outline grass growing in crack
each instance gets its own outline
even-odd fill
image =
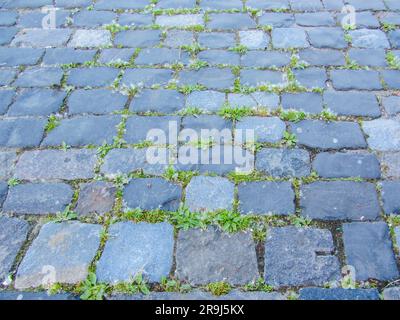
[[[165,170],[163,177],[168,180],[174,182],[178,182],[182,183],[183,186],[186,186],[190,181],[193,177],[198,175],[198,172],[194,171],[179,171],[175,170],[173,166],[169,165]]]
[[[244,216],[239,213],[226,210],[222,210],[217,214],[214,221],[219,225],[222,230],[226,232],[233,233],[247,229],[249,225],[250,221],[248,217]]]
[[[50,220],[56,223],[59,223],[72,220],[76,220],[78,217],[77,213],[75,211],[71,210],[69,204],[64,210],[63,212],[59,212],[54,219]]]
[[[307,227],[311,226],[312,222],[312,220],[311,219],[300,216],[297,216],[293,215],[288,217],[289,223],[294,226],[300,228]]]
[[[189,284],[181,283],[180,281],[173,279],[169,279],[165,277],[162,277],[160,284],[162,290],[166,292],[173,292],[186,293],[192,290],[191,286]]]
[[[124,212],[120,215],[120,219],[121,218],[132,221],[136,223],[143,222],[153,223],[157,223],[165,221],[167,216],[166,213],[162,212],[161,210],[145,211],[144,211],[140,209],[132,209],[134,210],[129,210]]]
[[[237,45],[237,46],[230,48],[229,51],[235,52],[241,55],[243,55],[247,53],[248,49],[246,46],[242,45]]]
[[[129,96],[131,98],[135,96],[139,91],[140,93],[140,88],[137,86],[132,84],[128,86],[124,84],[119,90],[120,93],[124,95]]]
[[[107,284],[103,283],[98,283],[96,274],[93,272],[89,272],[87,279],[78,287],[78,292],[80,292],[81,293],[80,298],[83,300],[103,300],[103,299],[109,288]]]
[[[193,92],[196,91],[201,91],[206,89],[207,88],[201,85],[195,84],[197,85],[187,85],[181,86],[177,88],[179,92],[183,94],[188,95]]]
[[[267,292],[271,292],[275,289],[273,287],[267,284],[266,285],[264,281],[262,278],[258,278],[254,283],[247,284],[244,288],[245,291],[260,291]]]
[[[396,30],[396,25],[394,24],[392,24],[384,22],[381,25],[381,29],[385,32],[393,31]]]
[[[104,29],[109,31],[114,35],[119,32],[122,31],[129,30],[129,27],[127,26],[122,26],[117,23],[112,23],[114,24],[109,24],[104,26]]]
[[[391,51],[386,54],[386,60],[388,65],[391,69],[395,69],[400,70],[400,59]]]
[[[55,128],[59,126],[60,122],[60,120],[54,115],[50,115],[48,119],[48,121],[45,127],[45,132],[48,133],[55,129]]]
[[[228,104],[230,103],[225,103],[219,111],[218,114],[224,118],[227,119],[237,121],[246,116],[250,116],[253,112],[250,108],[246,107],[232,107]]]
[[[184,45],[180,47],[182,50],[186,51],[192,55],[193,56],[197,55],[197,54],[203,50],[204,50],[198,43],[194,43],[190,45]]]
[[[283,135],[283,142],[286,146],[290,147],[294,147],[295,146],[297,142],[297,138],[295,134],[287,131],[285,131]]]
[[[320,119],[328,122],[335,121],[338,119],[338,116],[334,113],[328,109],[326,108],[324,108],[322,112],[320,114]]]
[[[18,178],[10,178],[7,182],[8,186],[10,187],[14,187],[22,183],[21,182]]]
[[[130,282],[124,283],[120,283],[116,284],[113,288],[113,291],[116,291],[121,293],[130,294],[143,294],[147,295],[150,294],[150,290],[148,286],[141,273],[138,273]]]
[[[184,116],[190,116],[190,115],[194,116],[201,115],[203,112],[200,108],[196,107],[188,107],[178,112],[179,115]]]
[[[286,110],[280,110],[279,112],[279,116],[282,120],[287,121],[294,122],[298,122],[305,119],[307,116],[307,114],[303,111],[301,111],[293,109],[290,109]]]
[[[191,64],[190,62],[189,68],[194,70],[198,70],[205,67],[209,66],[208,62],[197,59],[192,61],[191,60]]]
[[[232,289],[230,285],[228,283],[221,281],[222,282],[217,282],[208,284],[206,287],[207,290],[212,294],[216,296],[219,296],[228,294]]]
[[[182,205],[181,205],[177,211],[173,212],[171,212],[169,218],[170,222],[176,226],[179,229],[187,230],[193,228],[205,228],[207,224],[206,220],[202,216],[197,213],[192,212],[186,207]]]

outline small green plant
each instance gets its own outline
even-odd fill
[[[15,178],[10,178],[7,183],[8,183],[9,188],[10,187],[14,187],[20,184],[22,182],[19,179]]]
[[[196,116],[202,114],[203,112],[200,108],[196,107],[188,107],[180,111],[179,112],[178,114],[183,116],[187,116],[191,115]]]
[[[56,117],[58,116],[52,114],[52,115],[49,116],[48,121],[45,127],[45,132],[48,133],[55,129],[60,124],[60,120]]]
[[[56,217],[53,221],[57,223],[58,223],[71,220],[76,220],[78,217],[77,213],[70,209],[70,208],[69,204],[64,210],[63,212],[59,212],[56,216]]]
[[[291,57],[290,66],[291,68],[300,69],[304,69],[308,67],[310,65],[307,62],[300,60],[299,56],[297,54],[293,54]]]
[[[283,141],[285,145],[289,147],[293,147],[295,146],[297,142],[297,138],[296,135],[287,131],[285,131],[283,135]]]
[[[198,70],[202,68],[207,67],[209,65],[208,62],[197,59],[195,60],[194,60],[190,63],[189,68],[193,69],[194,70]]]
[[[141,89],[137,86],[132,84],[128,86],[124,84],[119,90],[121,94],[131,97],[134,97],[140,90]]]
[[[320,118],[323,120],[328,122],[337,120],[337,115],[328,109],[326,108],[324,108],[322,112],[320,114]]]
[[[130,294],[136,294],[141,293],[146,295],[150,293],[150,290],[141,273],[138,273],[130,282],[126,283],[120,283],[115,286],[115,290],[119,292]]]
[[[352,60],[346,55],[345,60],[345,64],[344,68],[347,69],[353,70],[357,70],[361,69],[361,67],[356,61]]]
[[[256,281],[245,286],[244,289],[247,291],[258,291],[271,292],[275,289],[271,286],[266,284],[264,280],[261,278],[260,278],[256,280]]]
[[[344,36],[344,40],[348,43],[351,43],[352,42],[352,38],[350,34],[346,33]]]
[[[394,24],[392,24],[384,22],[381,25],[381,29],[385,32],[393,31],[396,30],[396,25]]]
[[[183,284],[177,280],[173,279],[167,279],[166,277],[162,277],[161,282],[160,284],[162,289],[166,292],[175,292],[186,293],[190,291],[191,290],[191,286],[188,284]]]
[[[386,55],[386,60],[388,65],[391,69],[395,69],[400,70],[400,58],[396,56],[393,52],[389,51]]]
[[[229,293],[230,292],[232,288],[231,287],[228,283],[221,281],[222,282],[217,282],[208,284],[206,288],[210,292],[214,295],[217,296],[225,295]]]
[[[166,169],[163,176],[166,179],[170,181],[176,182],[180,182],[185,186],[187,185],[194,176],[198,175],[198,171],[176,171],[173,166],[169,165]]]
[[[240,213],[234,212],[227,210],[221,210],[223,211],[219,211],[215,217],[215,221],[220,227],[223,231],[231,233],[237,232],[246,229],[249,225],[249,221],[248,217],[241,215]]]
[[[342,26],[343,30],[348,31],[354,30],[356,29],[356,25],[354,24],[342,24]]]
[[[307,115],[304,111],[292,109],[287,109],[289,110],[282,110],[280,113],[280,118],[285,121],[296,122],[298,122],[305,119]]]
[[[105,25],[104,28],[105,29],[109,31],[113,34],[114,34],[121,31],[127,30],[130,28],[127,26],[122,26],[117,23],[112,23],[114,24]]]
[[[261,26],[261,29],[266,32],[271,32],[273,30],[273,26],[269,25],[265,25]]]
[[[129,210],[122,213],[121,218],[132,221],[136,223],[140,222],[155,223],[164,222],[166,218],[166,213],[160,210],[146,211],[144,211],[140,209],[132,209],[134,210]]]
[[[312,222],[310,219],[301,216],[297,216],[293,215],[289,217],[289,222],[296,227],[300,228],[301,227],[308,227],[310,226]]]
[[[247,53],[248,49],[246,46],[242,45],[237,45],[237,46],[230,48],[229,51],[235,52],[241,55],[243,55]]]
[[[188,85],[180,86],[178,89],[179,92],[185,94],[185,95],[189,95],[191,93],[195,91],[201,91],[207,89],[203,86],[198,84],[194,85]]]
[[[93,272],[89,272],[87,279],[82,283],[79,289],[82,293],[80,297],[83,300],[102,300],[104,297],[108,288],[107,284],[102,283],[98,283],[97,280],[96,274]]]
[[[181,46],[181,49],[188,52],[192,55],[196,55],[203,50],[204,50],[198,43],[194,43],[190,45],[185,45]]]
[[[205,220],[203,219],[202,218],[200,214],[192,212],[186,207],[185,206],[181,205],[177,211],[173,212],[170,213],[169,221],[170,220],[172,224],[173,224],[179,229],[187,230],[193,228],[205,228],[206,224]]]
[[[218,114],[224,118],[226,119],[233,120],[237,121],[246,116],[250,116],[253,112],[250,108],[246,107],[232,107],[227,103],[225,103],[219,111]]]
[[[128,184],[130,179],[129,176],[122,174],[120,174],[116,176],[114,180],[114,184],[115,184],[117,188],[121,189],[125,186],[124,185]]]

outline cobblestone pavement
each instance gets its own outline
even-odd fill
[[[0,299],[400,299],[399,257],[400,225],[400,0],[16,0],[0,0],[0,274],[1,282]],[[234,149],[247,153],[254,168],[252,174],[240,174],[232,164],[151,164],[146,156],[153,144],[160,144],[160,150],[176,152],[184,143],[147,141],[148,130],[158,128],[166,131],[174,120],[178,131],[208,129],[232,129]],[[200,155],[216,146],[210,140],[184,146]],[[242,144],[237,129],[254,129],[257,141]]]

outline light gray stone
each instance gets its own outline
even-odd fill
[[[286,129],[285,123],[276,117],[243,117],[236,125],[236,129],[235,136],[236,142],[239,137],[243,138],[241,141],[251,141],[251,136],[247,137],[246,130],[253,130],[254,134],[254,141],[260,142],[275,143],[281,140]],[[243,131],[236,131],[241,130]]]
[[[396,151],[400,150],[400,121],[392,119],[377,119],[370,121],[364,121],[362,125],[364,131],[368,137],[367,140],[370,147],[375,150],[382,151]]]
[[[383,296],[384,300],[400,300],[400,287],[390,287],[392,288],[387,288],[383,290]]]
[[[69,41],[68,46],[71,47],[78,47],[83,48],[87,47],[89,48],[93,47],[106,46],[111,44],[111,33],[107,30],[85,30],[77,30],[72,37],[71,41]]]

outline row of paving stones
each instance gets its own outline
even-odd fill
[[[218,281],[225,281],[235,286],[245,285],[258,279],[262,274],[266,283],[276,287],[319,286],[341,280],[340,264],[330,231],[316,228],[276,227],[268,228],[261,274],[257,261],[256,247],[251,235],[243,232],[232,234],[224,233],[215,228],[180,230],[175,241],[173,227],[166,223],[149,224],[145,223],[119,222],[110,226],[108,230],[109,236],[99,259],[96,263],[96,273],[99,281],[114,284],[128,281],[138,273],[142,273],[149,282],[156,283],[172,274],[178,279],[194,286],[198,286]],[[25,289],[43,286],[45,280],[54,283],[76,284],[87,277],[89,266],[95,257],[100,245],[100,234],[103,226],[76,222],[46,223],[29,248],[18,267],[15,280],[15,289]],[[384,222],[362,223],[344,223],[343,228],[343,238],[346,263],[355,268],[355,279],[362,282],[371,279],[386,281],[395,280],[399,275],[388,227]],[[1,217],[2,238],[2,277],[6,276],[12,267],[14,260],[26,239],[29,228],[28,222],[14,218]],[[52,278],[47,277],[43,270],[47,267],[52,268]],[[176,243],[175,266],[173,270],[174,241]],[[399,228],[395,231],[399,237]]]
[[[373,93],[348,92],[336,91],[326,91],[322,94],[310,92],[298,93],[285,93],[281,95],[263,92],[255,92],[249,95],[233,93],[227,94],[213,90],[196,91],[186,95],[174,90],[160,89],[156,90],[150,89],[144,89],[135,95],[130,102],[128,97],[118,92],[105,89],[78,89],[73,91],[66,100],[67,94],[63,91],[44,88],[25,88],[19,91],[11,90],[0,90],[0,114],[10,117],[27,116],[46,116],[58,112],[64,107],[68,115],[90,114],[95,115],[101,115],[121,111],[129,104],[129,111],[141,114],[152,112],[159,114],[176,114],[192,108],[196,108],[205,113],[217,113],[227,104],[233,108],[245,108],[266,109],[270,111],[277,111],[280,107],[284,110],[293,109],[312,114],[320,114],[326,108],[339,116],[378,117],[382,114],[378,100],[380,99],[385,113],[389,115],[396,115],[399,111],[400,96],[377,96]],[[251,121],[268,123],[276,118],[249,117],[240,120],[238,125]],[[159,121],[164,122],[170,119],[160,117],[154,118],[150,117],[148,121],[153,122]],[[187,124],[189,118],[184,118],[183,125]],[[221,118],[220,122],[228,125],[229,121],[224,121]],[[211,119],[218,119],[215,117],[207,117]]]
[[[131,180],[124,189],[123,200],[127,209],[177,211],[184,197],[184,203],[191,212],[205,212],[223,210],[233,210],[235,195],[235,185],[226,178],[218,177],[197,176],[192,179],[186,188],[186,196],[182,197],[183,191],[182,186],[160,178],[140,178]],[[301,214],[308,218],[326,220],[375,220],[379,218],[381,210],[375,185],[368,182],[338,181],[320,181],[304,185],[300,188],[299,207]],[[9,188],[7,193],[7,183],[1,182],[1,203],[3,212],[21,214],[52,214],[63,211],[72,201],[73,190],[70,185],[63,183],[28,183]],[[253,181],[241,183],[237,185],[238,210],[243,214],[252,214],[263,215],[267,214],[282,215],[294,214],[296,210],[295,205],[295,193],[290,182]],[[76,210],[81,215],[96,213],[102,215],[111,211],[115,198],[115,188],[111,183],[103,182],[93,182],[80,184],[80,193]],[[400,214],[400,203],[397,196],[400,189],[400,183],[395,181],[386,181],[379,183],[384,213],[389,214]]]
[[[346,32],[340,27],[286,27],[284,28],[273,28],[271,34],[261,31],[240,31],[238,36],[248,42],[254,38],[260,42],[261,48],[272,47],[276,49],[305,48],[311,47],[318,48],[344,49],[349,47],[349,43],[356,48],[367,48],[371,49],[388,48],[399,49],[400,33],[398,29],[386,33],[380,30],[363,28]],[[81,29],[75,30],[70,28],[66,29],[39,29],[30,28],[18,30],[14,27],[2,27],[0,31],[4,37],[0,44],[15,47],[30,47],[39,48],[64,46],[86,48],[110,46],[114,45],[120,47],[137,47],[142,48],[159,46],[164,35],[161,30],[122,30],[112,36],[110,31],[97,29],[93,30]],[[199,42],[207,47],[209,43],[213,44],[220,38],[225,39],[224,43],[234,40],[234,33],[214,33],[206,32],[199,35]],[[216,29],[223,30],[243,30],[243,25],[237,22],[237,14],[226,14],[226,26],[220,27],[210,25],[212,31]],[[182,26],[187,26],[187,21],[180,16],[167,16],[168,20],[174,18],[182,22]],[[247,29],[255,29],[257,25],[253,22]],[[186,32],[180,36],[186,35],[186,40],[192,33]],[[350,37],[351,41],[346,41],[345,33]],[[252,21],[250,17],[244,14],[240,14],[247,18]],[[160,27],[167,27],[166,23]],[[218,39],[212,39],[213,35]]]

